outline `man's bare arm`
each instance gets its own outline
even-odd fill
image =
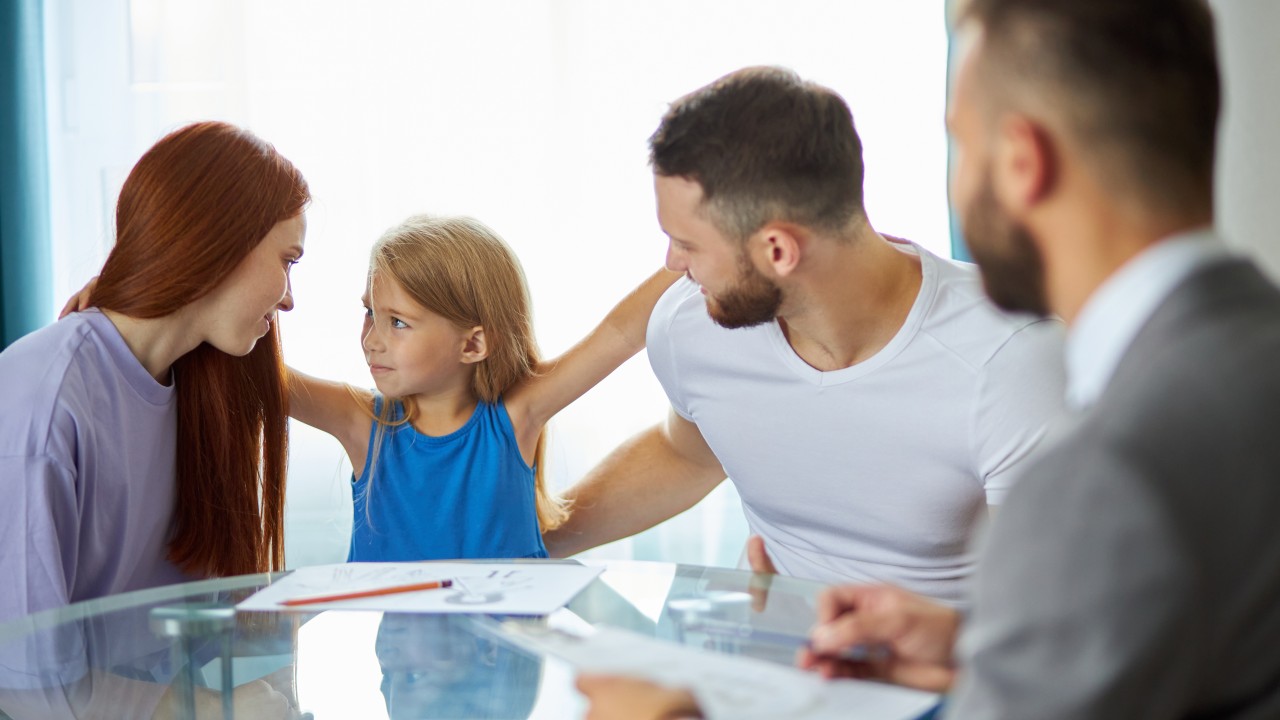
[[[563,494],[570,504],[570,518],[563,526],[545,535],[544,539],[551,557],[564,557],[641,532],[688,509],[703,498],[725,478],[725,472],[695,425],[671,410],[665,421],[631,438],[616,449],[577,484]]]

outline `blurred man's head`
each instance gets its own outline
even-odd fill
[[[949,125],[959,153],[951,194],[972,254],[981,267],[988,292],[997,303],[1008,308],[1047,312],[1042,250],[1032,232],[1010,208],[1009,199],[1051,194],[1072,172],[1086,177],[1100,199],[1125,215],[1204,223],[1211,221],[1216,130],[1221,98],[1212,16],[1203,0],[970,0],[956,25],[963,47],[954,87]]]

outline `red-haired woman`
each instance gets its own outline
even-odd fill
[[[22,338],[0,354],[0,576],[0,621],[93,597],[198,578],[265,571],[282,568],[287,396],[274,320],[277,311],[292,309],[289,269],[302,256],[309,189],[299,171],[270,145],[234,125],[208,122],[186,126],[164,137],[139,160],[122,187],[116,214],[116,242],[92,291],[91,308]]]

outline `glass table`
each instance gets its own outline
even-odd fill
[[[481,615],[388,614],[373,612],[237,612],[233,605],[285,575],[267,574],[198,582],[119,595],[40,613],[0,626],[0,718],[259,718],[576,718],[585,715],[585,702],[573,688],[574,670],[554,657],[541,657],[505,640],[493,628],[504,619]],[[605,570],[564,609],[548,618],[518,620],[524,623],[607,625],[692,646],[791,665],[797,645],[813,622],[818,583],[727,569],[659,563],[585,561]]]

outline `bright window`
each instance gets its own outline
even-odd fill
[[[358,343],[361,293],[368,250],[383,229],[416,212],[471,214],[498,230],[518,252],[529,277],[543,354],[558,354],[587,332],[613,303],[663,261],[666,241],[655,222],[646,142],[668,102],[739,66],[781,64],[838,90],[851,106],[865,145],[866,205],[874,226],[948,255],[944,118],[946,42],[942,5],[929,1],[595,0],[375,0],[48,0],[46,16],[56,297],[64,298],[98,269],[111,243],[113,202],[123,178],[142,151],[167,131],[195,119],[224,119],[247,126],[274,144],[303,170],[313,189],[306,257],[293,276],[297,308],[281,322],[288,362],[311,374],[371,386]],[[556,485],[573,483],[620,441],[661,419],[668,402],[641,355],[555,420],[549,470]],[[320,433],[294,425],[288,510],[288,552],[290,565],[342,561],[350,522],[349,470],[338,443]],[[727,484],[688,515],[596,554],[728,564],[736,562],[746,530],[736,498]]]

